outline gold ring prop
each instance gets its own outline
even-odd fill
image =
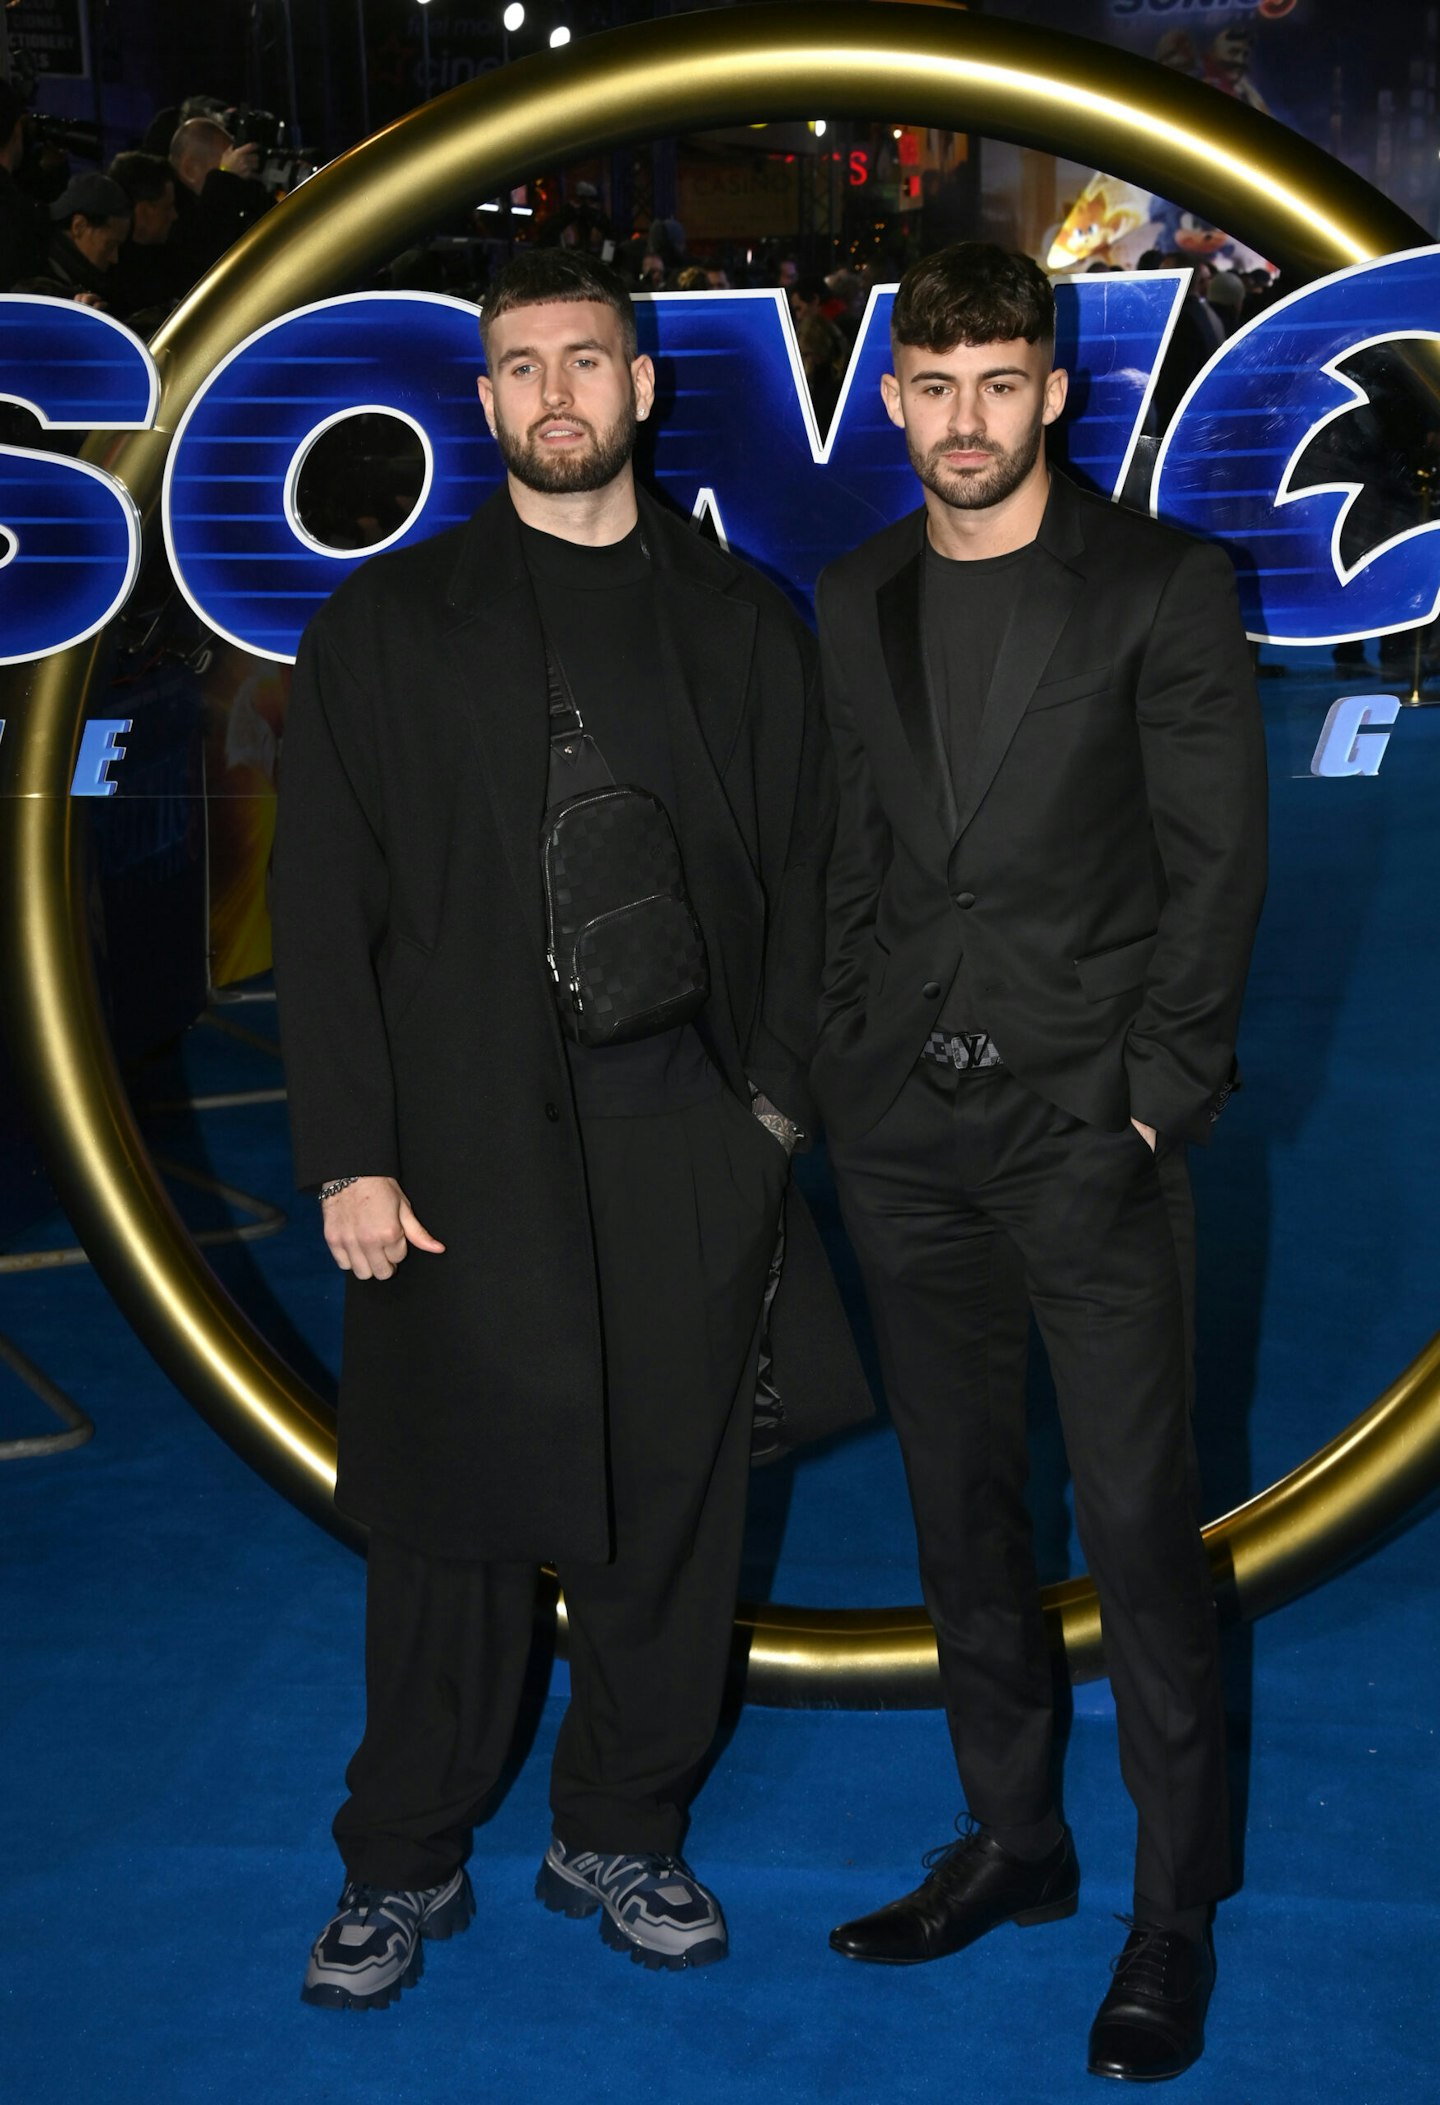
[[[879,114],[1041,146],[1127,176],[1206,214],[1305,276],[1425,243],[1425,230],[1304,138],[1188,78],[1084,40],[926,6],[771,6],[689,15],[607,34],[500,70],[426,104],[325,168],[230,252],[164,328],[154,347],[163,385],[157,429],[92,439],[85,454],[127,486],[144,516],[154,514],[171,433],[210,372],[245,337],[292,308],[351,288],[446,213],[535,168],[655,135],[822,112],[864,120]],[[310,1517],[359,1544],[333,1506],[334,1415],[277,1356],[215,1280],[168,1199],[132,1116],[97,1006],[69,787],[89,692],[105,661],[103,638],[5,674],[7,733],[1,744],[0,984],[18,1075],[55,1184],[101,1276],[164,1370],[235,1451]],[[1350,1427],[1285,1478],[1205,1529],[1221,1605],[1229,1614],[1261,1615],[1323,1578],[1400,1518],[1440,1481],[1440,1337]],[[752,1698],[780,1704],[927,1705],[937,1700],[934,1636],[922,1608],[812,1610],[770,1605],[739,1610]],[[1046,1610],[1076,1680],[1104,1673],[1097,1598],[1084,1578],[1047,1589]]]

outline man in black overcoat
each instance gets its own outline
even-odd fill
[[[847,1225],[867,1281],[891,1408],[904,1452],[949,1722],[971,1824],[916,1891],[833,1933],[833,1947],[852,1958],[903,1964],[954,1952],[1002,1922],[1038,1923],[1074,1912],[1080,1875],[1052,1779],[1052,1683],[1025,1502],[1024,1351],[1029,1299],[1052,1364],[1072,1476],[1079,1538],[1099,1595],[1124,1776],[1139,1814],[1133,1929],[1090,2036],[1091,2071],[1127,2080],[1173,2077],[1199,2054],[1214,1970],[1210,1909],[1230,1880],[1221,1687],[1190,1424],[1193,1252],[1185,1144],[1204,1141],[1235,1079],[1234,1041],[1264,873],[1265,781],[1261,722],[1227,555],[1100,500],[1047,469],[1043,432],[1064,406],[1066,374],[1053,370],[1054,296],[1038,266],[983,244],[959,244],[914,266],[897,291],[885,400],[925,491],[923,507],[829,568],[818,590],[824,685],[839,778],[817,1089]]]
[[[793,1442],[868,1408],[818,1238],[788,1182],[788,1149],[814,1126],[808,1088],[832,799],[812,640],[777,590],[637,490],[630,455],[654,390],[624,287],[585,255],[552,249],[515,260],[485,296],[483,406],[508,468],[507,484],[464,527],[377,557],[342,586],[306,629],[288,713],[274,870],[275,955],[298,1184],[319,1190],[327,1242],[347,1279],[337,1502],[369,1528],[366,1727],[334,1830],[348,1876],[338,1910],[312,1949],[305,1998],[340,2008],[386,2004],[419,1974],[422,1943],[468,1923],[471,1825],[498,1775],[516,1719],[541,1560],[557,1565],[567,1604],[572,1695],[553,1761],[554,1831],[535,1891],[553,1911],[598,1918],[607,1942],[654,1968],[701,1965],[726,1954],[720,1905],[678,1857],[689,1796],[713,1739],[730,1643],[752,1435],[760,1320],[784,1205],[786,1264],[768,1327],[785,1437]],[[549,670],[556,667],[615,781],[658,795],[672,820],[708,957],[710,996],[694,1020],[622,1045],[577,1045],[563,1034],[547,943],[540,834],[553,798]]]

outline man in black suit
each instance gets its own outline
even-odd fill
[[[915,1892],[832,1934],[838,1952],[898,1964],[954,1952],[1002,1922],[1044,1922],[1074,1911],[1080,1874],[1053,1788],[1051,1674],[1025,1507],[1024,1330],[1028,1295],[1055,1374],[1083,1549],[1100,1598],[1125,1778],[1139,1813],[1133,1929],[1090,2037],[1091,2070],[1136,2081],[1176,2075],[1199,2054],[1214,1969],[1209,1912],[1229,1880],[1221,1686],[1190,1425],[1192,1246],[1184,1144],[1204,1140],[1234,1081],[1234,1036],[1263,883],[1265,801],[1262,726],[1227,556],[1086,494],[1046,467],[1043,431],[1063,410],[1067,375],[1053,369],[1054,295],[1033,262],[967,243],[914,265],[896,295],[885,401],[924,488],[924,507],[829,568],[818,588],[822,665],[840,793],[819,1048],[812,1078],[828,1130],[844,1215],[867,1281],[892,1411],[904,1452],[952,1737],[972,1825]]]
[[[511,1743],[531,1635],[537,1564],[556,1564],[567,1601],[572,1695],[552,1766],[554,1831],[535,1889],[552,1911],[597,1918],[606,1942],[654,1969],[702,1965],[726,1955],[720,1904],[678,1857],[689,1797],[713,1739],[729,1650],[747,1485],[760,1320],[783,1204],[787,1258],[768,1333],[789,1438],[867,1408],[835,1338],[844,1322],[814,1229],[787,1184],[787,1151],[813,1122],[808,1093],[830,812],[812,639],[775,589],[636,490],[630,457],[654,390],[624,287],[583,253],[548,249],[514,261],[486,293],[483,401],[508,482],[465,526],[377,557],[340,588],[305,632],[285,732],[273,890],[276,964],[298,1183],[320,1192],[327,1245],[347,1277],[337,1502],[369,1527],[366,1727],[334,1830],[348,1876],[337,1912],[313,1946],[303,1995],[329,2007],[382,2006],[419,1975],[423,1938],[446,1937],[470,1921],[470,1831]],[[559,669],[614,780],[657,795],[670,813],[708,957],[710,996],[695,1019],[624,1044],[581,1045],[561,1033],[558,963],[547,958],[541,836],[554,778],[547,663]]]

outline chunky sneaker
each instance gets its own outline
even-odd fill
[[[658,1854],[603,1854],[570,1850],[557,1837],[552,1840],[537,1876],[535,1893],[549,1910],[580,1919],[601,1911],[600,1932],[604,1942],[652,1970],[706,1966],[728,1956],[728,1937],[720,1905],[678,1856]]]
[[[389,1890],[355,1881],[346,1882],[336,1912],[312,1947],[301,2000],[322,2007],[358,2009],[384,2008],[419,1979],[423,1970],[423,1939],[446,1939],[468,1927],[476,1909],[468,1876],[462,1867],[446,1883],[424,1890]]]

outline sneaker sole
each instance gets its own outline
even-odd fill
[[[463,1872],[460,1888],[451,1899],[425,1919],[421,1926],[421,1940],[445,1941],[468,1928],[476,1913],[476,1905],[468,1874]]]
[[[543,1859],[535,1883],[535,1895],[549,1911],[578,1921],[599,1914],[601,1939],[610,1949],[628,1953],[632,1961],[650,1970],[679,1971],[713,1964],[728,1956],[728,1941],[711,1937],[683,1952],[667,1953],[643,1944],[617,1922],[591,1886],[567,1875],[547,1859]]]
[[[682,1952],[666,1953],[640,1943],[606,1911],[602,1910],[600,1929],[601,1940],[612,1950],[628,1953],[631,1961],[653,1971],[679,1971],[699,1968],[719,1962],[728,1956],[728,1944],[718,1938],[706,1939]]]
[[[422,1923],[420,1935],[410,1960],[400,1976],[385,1987],[368,1994],[358,1994],[340,1984],[301,1985],[300,2000],[313,2007],[361,2011],[384,2009],[397,2001],[404,1990],[417,1984],[424,1972],[424,1941],[446,1941],[465,1930],[474,1918],[476,1907],[468,1874],[462,1873],[462,1882],[456,1894]]]
[[[548,1911],[565,1915],[568,1919],[584,1919],[603,1909],[603,1903],[587,1883],[573,1878],[553,1865],[547,1856],[542,1862],[535,1881],[534,1893]]]

